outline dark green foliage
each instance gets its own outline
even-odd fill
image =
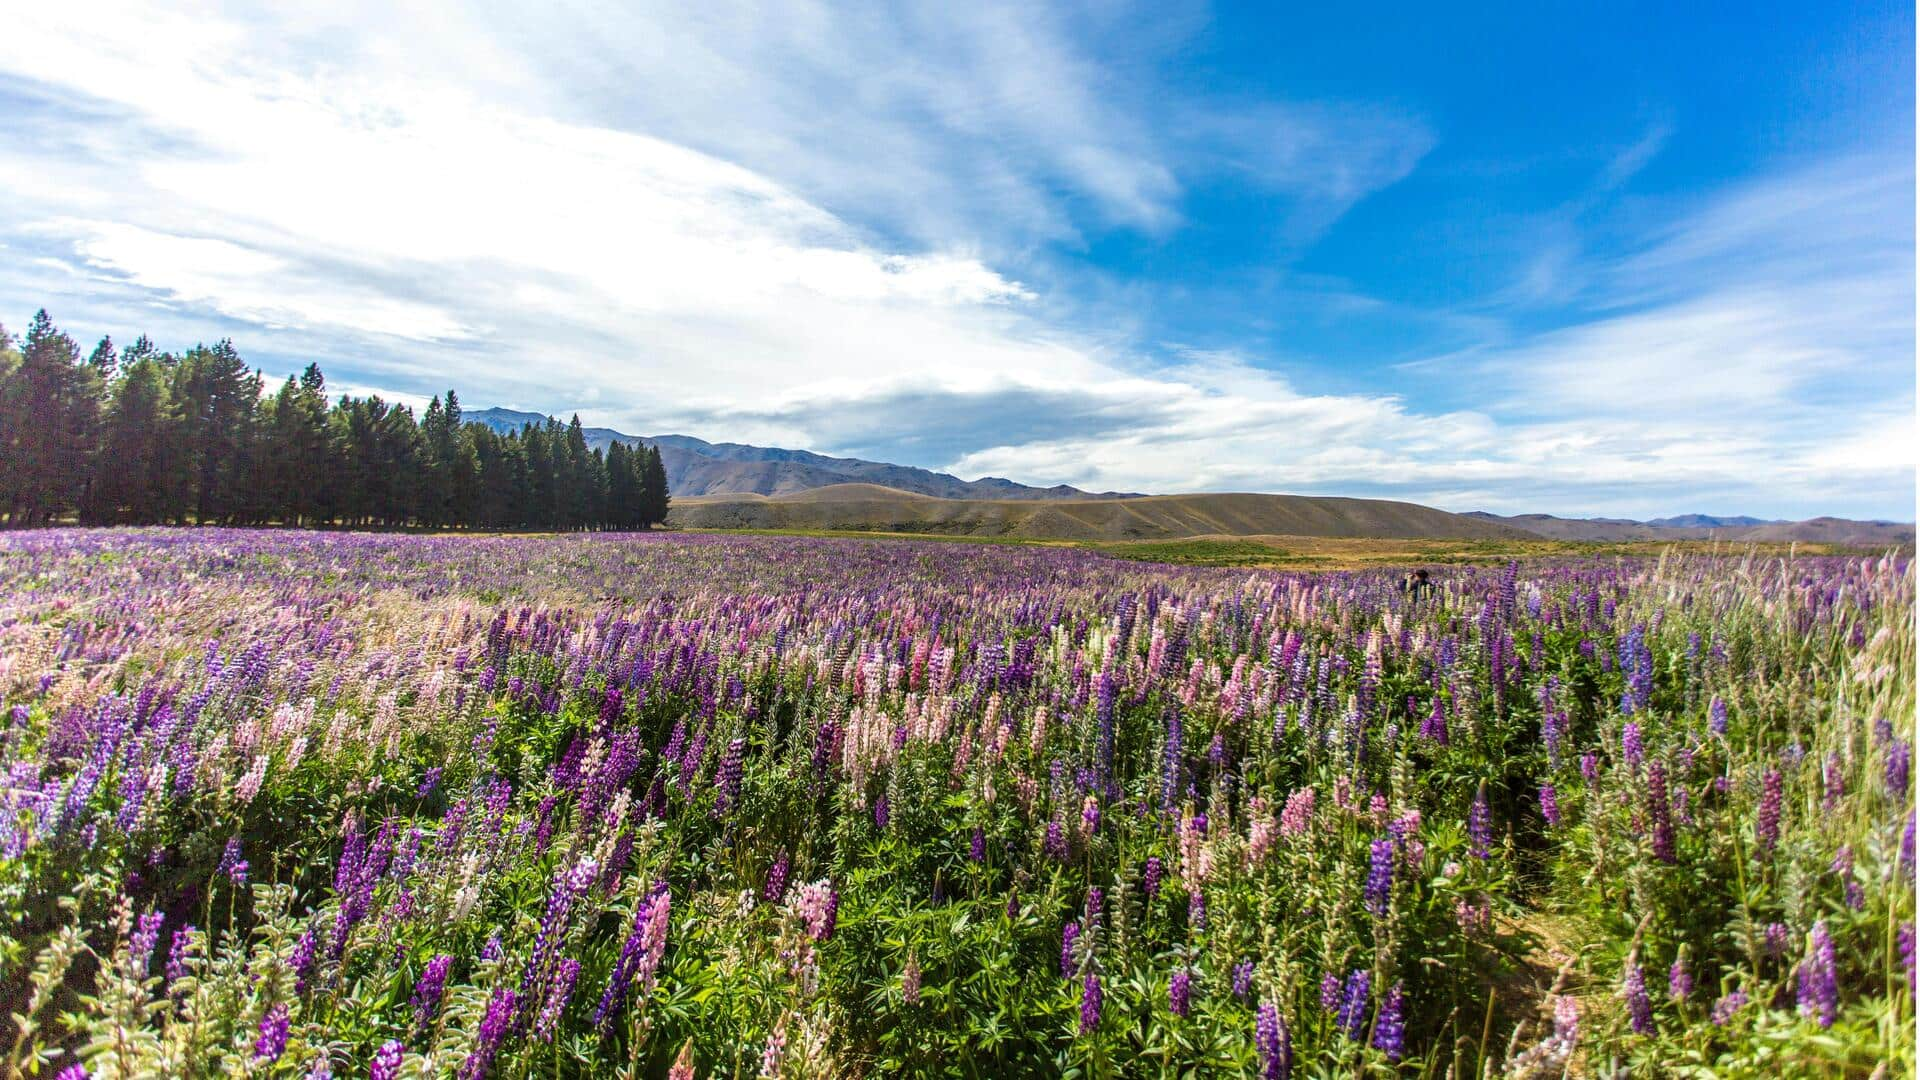
[[[287,524],[382,528],[582,530],[648,528],[663,522],[668,502],[665,473],[655,448],[614,445],[605,453],[589,447],[577,416],[566,427],[553,420],[504,435],[464,420],[458,396],[450,390],[416,419],[412,409],[371,396],[328,402],[324,377],[316,364],[263,398],[264,377],[249,369],[228,339],[176,355],[162,352],[144,334],[123,351],[103,337],[88,359],[42,310],[19,345],[0,327],[0,523],[21,528],[76,519],[99,524]]]

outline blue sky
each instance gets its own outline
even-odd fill
[[[274,376],[318,359],[336,387],[418,400],[451,384],[467,402],[568,413],[625,430],[778,444],[1091,489],[1285,491],[1406,498],[1452,509],[1653,516],[1684,512],[1914,517],[1914,13],[1903,5],[1538,5],[1291,11],[1275,5],[969,3],[678,5],[560,2],[529,16],[506,4],[150,5],[79,0],[12,16],[0,80],[0,319],[17,328],[42,303],[77,334],[151,335],[168,347],[226,335]]]

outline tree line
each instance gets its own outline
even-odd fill
[[[577,415],[564,427],[552,418],[505,433],[464,421],[456,393],[434,398],[423,414],[375,395],[328,400],[324,376],[316,364],[268,394],[261,372],[249,369],[229,339],[175,353],[160,351],[145,335],[123,350],[104,337],[89,356],[41,310],[18,341],[0,325],[0,517],[8,527],[28,527],[74,520],[90,524],[203,524],[514,530],[644,529],[663,522],[671,499],[658,447],[612,443],[604,452],[588,446]]]

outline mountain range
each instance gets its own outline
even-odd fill
[[[1400,501],[1249,493],[1156,494],[1089,492],[1066,485],[1037,487],[994,476],[971,480],[922,468],[780,448],[712,442],[685,435],[636,436],[601,427],[582,428],[589,446],[602,449],[614,442],[658,447],[675,501],[669,520],[686,527],[850,529],[1056,539],[1167,539],[1207,535],[1248,535],[1460,539],[1543,538],[1588,541],[1711,539],[1734,541],[1801,541],[1872,547],[1914,544],[1914,525],[1823,517],[1797,522],[1695,513],[1649,520],[1449,512]],[[491,407],[464,413],[464,419],[506,432],[549,419],[542,414]]]
[[[687,435],[634,436],[602,427],[582,428],[590,447],[602,449],[615,441],[631,445],[639,443],[659,447],[671,490],[676,497],[727,494],[787,495],[837,484],[869,484],[939,498],[1008,500],[1086,498],[1116,499],[1138,497],[1132,493],[1091,493],[1065,485],[1035,487],[993,476],[967,482],[949,474],[920,468],[785,449],[733,443],[712,443]],[[545,423],[546,415],[492,407],[463,413],[465,421],[481,423],[501,432],[514,431],[529,423]]]

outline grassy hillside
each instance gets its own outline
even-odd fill
[[[783,495],[721,495],[676,497],[669,522],[686,528],[838,530],[1089,541],[1170,540],[1203,535],[1474,539],[1515,539],[1528,535],[1503,524],[1471,518],[1413,504],[1380,500],[1232,493],[1153,496],[1122,499],[1005,500],[943,499],[866,484],[842,484]]]

